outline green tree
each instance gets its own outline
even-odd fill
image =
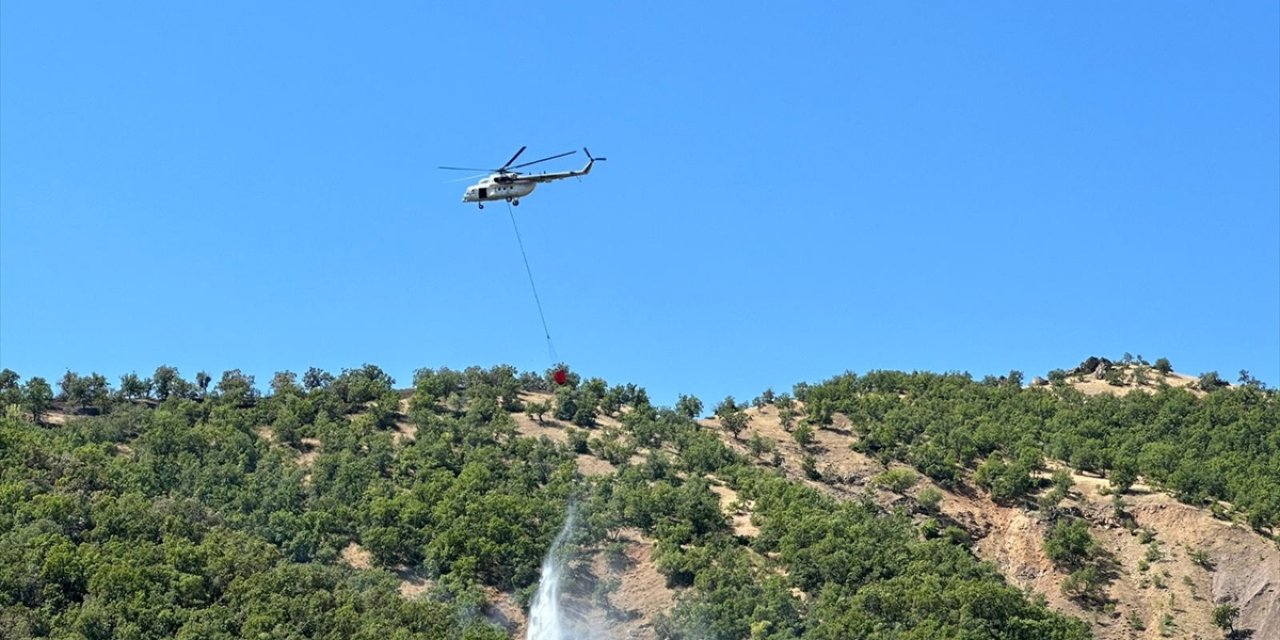
[[[1264,391],[1268,388],[1266,384],[1252,375],[1247,370],[1241,369],[1239,372],[1238,382],[1240,386],[1246,387],[1260,391]]]
[[[1039,504],[1042,509],[1051,510],[1057,507],[1063,499],[1067,497],[1073,484],[1070,472],[1066,469],[1056,469],[1052,475],[1051,483],[1052,487],[1047,493],[1040,498]]]
[[[106,378],[99,373],[92,373],[86,376],[81,376],[73,371],[67,371],[62,378],[59,383],[63,398],[68,404],[73,405],[82,410],[92,407],[100,409],[106,409],[110,391]]]
[[[94,372],[85,378],[87,395],[91,405],[101,410],[105,410],[109,407],[110,399],[110,386],[108,381],[104,375]]]
[[[200,397],[203,398],[207,396],[209,384],[212,382],[212,376],[205,371],[202,370],[197,373],[195,382],[196,386],[199,390]]]
[[[600,402],[600,410],[604,415],[612,417],[616,416],[625,403],[626,391],[622,386],[613,386],[606,391]]]
[[[223,401],[242,408],[253,406],[260,394],[254,386],[254,377],[243,373],[238,369],[224,371],[221,379],[215,387],[215,390]]]
[[[573,427],[566,427],[565,431],[566,441],[572,451],[579,454],[585,453],[589,452],[590,437],[588,431],[577,429]]]
[[[714,414],[719,417],[739,411],[743,408],[738,406],[735,399],[732,395],[727,395],[714,409]]]
[[[89,402],[89,398],[87,380],[75,372],[68,370],[64,374],[59,381],[60,398],[70,405],[74,405],[80,408],[86,407]]]
[[[790,394],[782,393],[776,397],[774,403],[777,409],[781,424],[785,430],[790,431],[794,425],[794,421],[797,415],[795,403]]]
[[[1104,589],[1106,581],[1100,570],[1096,566],[1090,565],[1072,572],[1063,582],[1061,588],[1064,593],[1073,598],[1093,602],[1099,602],[1105,600],[1105,593]]]
[[[303,386],[308,391],[328,388],[334,379],[333,375],[323,370],[316,367],[310,367],[303,377]]]
[[[301,395],[303,389],[298,385],[297,376],[293,371],[279,371],[274,374],[269,386],[273,396],[280,397]]]
[[[1108,476],[1110,486],[1116,491],[1120,493],[1126,493],[1137,480],[1137,473],[1138,465],[1132,456],[1122,455],[1116,460],[1112,469]]]
[[[578,411],[578,401],[577,394],[566,385],[557,389],[555,396],[555,413],[554,417],[559,420],[567,421],[571,421]]]
[[[739,434],[749,421],[748,417],[743,410],[743,407],[738,406],[733,396],[729,395],[714,407],[714,414],[720,421],[722,426],[728,431],[737,439]]]
[[[1067,495],[1074,486],[1074,482],[1071,474],[1069,470],[1060,468],[1054,471],[1051,476],[1051,483],[1054,489],[1063,495]]]
[[[772,442],[765,439],[758,432],[753,430],[748,446],[753,457],[757,459],[761,458],[766,453],[770,453],[773,449]]]
[[[811,387],[808,383],[800,382],[793,385],[792,394],[796,400],[803,402],[807,402],[808,393]]]
[[[1104,466],[1105,445],[1097,440],[1085,439],[1076,442],[1070,453],[1068,461],[1073,468],[1082,473],[1098,473]]]
[[[1133,522],[1127,511],[1128,504],[1125,501],[1121,493],[1113,493],[1110,501],[1112,508],[1113,517],[1117,520],[1122,522],[1128,527]]]
[[[577,408],[572,417],[572,423],[580,427],[587,428],[595,427],[597,423],[595,405],[593,402],[585,401],[581,401],[577,404]]]
[[[375,400],[386,392],[394,389],[394,379],[379,367],[371,364],[366,364],[358,369],[346,369],[328,386],[342,401],[351,405],[358,405]]]
[[[806,477],[812,480],[818,480],[822,477],[816,466],[816,458],[812,455],[807,453],[803,455],[801,468]]]
[[[156,371],[151,376],[151,383],[155,385],[156,397],[157,401],[163,402],[171,396],[179,393],[183,386],[183,381],[178,374],[178,370],[171,366],[165,365],[156,366]]]
[[[723,427],[732,434],[735,440],[739,438],[740,432],[746,427],[751,418],[744,411],[738,410],[734,410],[720,415],[720,420]]]
[[[1173,372],[1173,368],[1168,358],[1161,357],[1156,360],[1153,366],[1153,368],[1161,374],[1166,376]]]
[[[51,386],[42,378],[37,376],[29,379],[23,387],[23,404],[26,410],[31,413],[34,422],[41,424],[44,416],[53,405],[54,395]]]
[[[22,389],[20,383],[20,377],[17,373],[7,368],[0,372],[0,413],[5,408],[11,405],[22,405]]]
[[[132,372],[121,376],[119,389],[120,393],[125,399],[132,400],[144,397],[150,394],[151,382],[149,379],[140,378],[137,374]]]
[[[1057,565],[1070,568],[1083,566],[1098,547],[1089,531],[1088,523],[1082,519],[1072,518],[1055,522],[1050,528],[1046,536],[1044,547],[1047,556]]]
[[[806,423],[802,423],[792,431],[793,440],[803,449],[807,449],[815,440],[813,427]]]
[[[539,424],[544,424],[544,415],[551,411],[550,403],[546,401],[534,401],[525,403],[525,411],[526,415],[533,419]]]
[[[994,455],[977,468],[974,478],[976,483],[990,491],[994,500],[1004,503],[1029,495],[1036,485],[1030,461],[1023,460],[1007,463],[998,455]]]
[[[772,388],[770,389],[764,389],[764,392],[753,398],[751,398],[751,406],[758,408],[763,408],[773,404],[774,399],[775,399]]]
[[[1215,625],[1222,630],[1229,636],[1234,636],[1234,624],[1238,617],[1240,612],[1238,607],[1230,604],[1223,604],[1214,608],[1211,615],[1211,619]]]
[[[1210,371],[1201,374],[1198,379],[1197,384],[1198,388],[1204,391],[1213,391],[1221,387],[1230,386],[1227,382],[1220,377],[1217,371]]]

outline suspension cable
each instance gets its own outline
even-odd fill
[[[559,361],[551,338],[530,265],[523,244],[520,232],[514,216],[513,209],[509,200],[507,206],[508,211],[522,256],[542,325],[547,344],[549,357],[553,364]]]

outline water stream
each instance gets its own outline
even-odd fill
[[[565,569],[565,560],[563,549],[571,533],[575,520],[576,510],[571,506],[564,524],[562,528],[555,538],[541,566],[539,585],[530,609],[529,622],[526,640],[572,640],[560,601],[561,580]]]

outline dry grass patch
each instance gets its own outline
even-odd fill
[[[370,569],[373,565],[371,553],[366,550],[355,542],[351,542],[341,552],[341,561],[348,566],[354,569],[363,570]]]

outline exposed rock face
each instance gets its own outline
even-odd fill
[[[1235,625],[1238,629],[1253,631],[1255,638],[1280,638],[1280,561],[1268,548],[1259,548],[1254,537],[1243,529],[1237,528],[1228,531],[1206,544],[1216,565],[1212,581],[1212,597],[1214,602],[1229,602],[1239,606],[1241,613]]]
[[[1093,374],[1100,380],[1105,373],[1114,363],[1107,358],[1091,356],[1070,372],[1073,375],[1086,375]]]

